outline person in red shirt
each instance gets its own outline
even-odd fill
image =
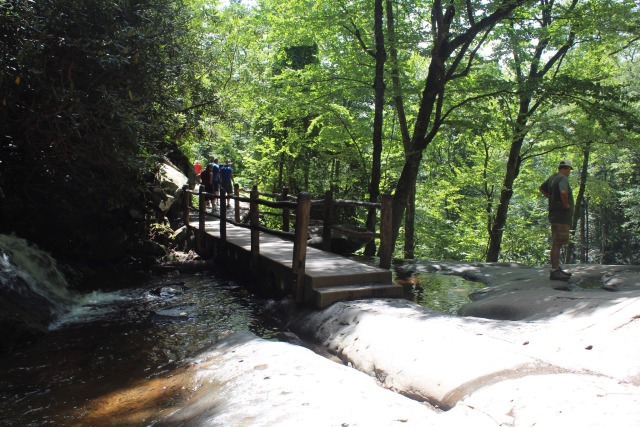
[[[200,174],[202,171],[202,166],[197,159],[196,161],[195,159],[194,165],[194,169],[196,176],[200,175]]]

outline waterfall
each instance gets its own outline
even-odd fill
[[[50,255],[25,240],[14,235],[6,235],[0,234],[0,323],[4,329],[9,331],[10,339],[23,335],[30,335],[34,333],[46,331],[52,323],[69,311],[82,300],[82,296],[70,289],[62,273],[58,270],[56,262]]]
[[[64,311],[71,305],[77,302],[78,296],[70,290],[64,277],[57,267],[56,261],[47,253],[42,251],[34,245],[30,245],[26,240],[19,238],[14,235],[0,235],[0,275],[3,285],[8,285],[13,287],[27,285],[29,290],[47,299],[55,307],[58,312]],[[19,280],[10,280],[7,284],[3,278],[12,276]],[[25,289],[14,289],[21,293]]]

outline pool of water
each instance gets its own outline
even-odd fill
[[[603,290],[604,288],[603,283],[601,278],[583,278],[574,284],[582,290]]]
[[[183,360],[199,353],[233,331],[250,331],[264,338],[276,340],[284,331],[267,311],[268,302],[248,294],[244,288],[214,273],[186,275],[168,275],[145,279],[136,283],[134,287],[116,286],[120,291],[94,294],[81,307],[77,307],[55,325],[48,335],[13,349],[8,353],[0,355],[0,410],[3,426],[86,425],[83,421],[90,411],[95,411],[94,402],[98,400],[106,402],[104,396],[115,395],[137,384],[150,384],[139,389],[143,393],[153,393],[153,380],[171,371]],[[148,425],[153,423],[153,415],[142,423],[133,425]]]
[[[458,310],[461,306],[470,302],[469,295],[479,289],[485,287],[480,283],[467,280],[459,276],[449,275],[437,273],[422,273],[414,273],[411,278],[412,283],[408,288],[405,284],[405,292],[410,292],[411,299],[421,305],[437,311],[453,315],[457,315]]]
[[[393,279],[395,283],[402,285],[404,289],[404,298],[436,311],[453,315],[457,315],[458,309],[463,305],[471,302],[469,295],[485,287],[482,283],[472,281],[456,275],[434,272],[432,266],[419,260],[396,260],[392,266]],[[380,259],[373,257],[353,256],[352,259],[377,267]]]

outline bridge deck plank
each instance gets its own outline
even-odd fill
[[[342,256],[314,248],[308,246],[305,271],[306,279],[313,289],[317,288],[368,283],[392,283],[392,275],[391,271],[352,260]],[[293,253],[293,242],[288,241],[267,233],[260,232],[260,255],[280,264],[291,269]],[[250,230],[242,227],[238,227],[227,223],[227,242],[250,252],[251,248]],[[219,220],[213,217],[205,221],[205,229],[207,234],[215,238],[220,238]]]

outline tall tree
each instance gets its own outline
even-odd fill
[[[369,185],[369,202],[375,203],[379,202],[381,174],[381,160],[383,141],[383,117],[385,98],[385,65],[387,57],[383,24],[384,14],[383,0],[375,0],[374,5],[374,30],[375,48],[371,53],[375,60],[374,89],[375,94],[374,99],[374,114],[372,144],[372,160],[371,177]],[[375,232],[376,226],[376,218],[377,212],[375,208],[370,208],[367,215],[366,226],[369,231]],[[375,254],[375,244],[372,240],[365,248],[365,255],[372,256]],[[366,48],[364,41],[360,38],[362,45]]]
[[[504,36],[502,48],[495,50],[499,54],[510,53],[511,59],[506,62],[511,72],[516,90],[511,109],[514,118],[510,126],[510,147],[499,198],[490,232],[486,261],[498,261],[515,181],[518,177],[524,160],[535,155],[536,138],[530,138],[529,133],[535,128],[536,116],[549,109],[560,105],[583,104],[593,110],[610,111],[611,102],[618,104],[616,116],[623,111],[623,102],[619,102],[618,90],[603,84],[604,77],[598,69],[599,58],[591,62],[592,73],[577,72],[566,59],[574,46],[581,46],[587,58],[595,57],[595,52],[609,56],[600,45],[605,45],[612,52],[634,39],[634,28],[621,23],[639,12],[628,2],[591,2],[581,3],[576,0],[566,3],[539,1],[538,7],[523,11],[515,17],[517,19],[502,28]],[[567,145],[560,142],[556,148],[561,149]],[[538,152],[546,152],[550,147],[543,147]],[[582,67],[590,65],[582,61]],[[622,25],[611,25],[614,21]]]
[[[517,111],[511,133],[511,144],[499,201],[490,232],[489,243],[486,261],[497,262],[511,198],[513,194],[513,184],[519,173],[522,162],[521,150],[530,126],[529,122],[531,117],[546,101],[550,95],[542,89],[545,77],[549,73],[557,72],[562,61],[575,42],[575,32],[569,27],[564,30],[564,37],[559,35],[561,28],[552,28],[556,21],[568,23],[578,0],[574,0],[566,7],[560,3],[541,1],[536,14],[530,19],[524,17],[520,22],[529,23],[540,28],[532,28],[528,25],[512,22],[508,31],[508,43],[512,55],[511,66],[517,87]],[[532,46],[532,53],[528,53],[525,46]]]
[[[415,184],[424,150],[433,141],[449,113],[443,111],[445,90],[448,82],[466,76],[470,69],[476,54],[486,38],[496,24],[505,19],[518,7],[528,3],[528,0],[507,0],[492,4],[490,8],[483,8],[486,4],[467,2],[465,14],[458,16],[454,1],[445,6],[441,0],[435,0],[431,8],[431,38],[430,63],[418,107],[406,161],[396,187],[393,203],[393,239],[397,240],[400,228],[412,187]]]
[[[400,75],[400,66],[398,52],[398,38],[396,32],[396,9],[394,3],[390,0],[386,0],[386,7],[387,37],[389,45],[391,68],[390,73],[393,91],[393,102],[398,120],[399,129],[405,160],[409,157],[411,139],[405,109],[403,91]],[[405,222],[405,233],[403,254],[405,259],[413,259],[415,246],[415,213],[416,183],[414,182],[410,187],[408,192],[404,222]]]

